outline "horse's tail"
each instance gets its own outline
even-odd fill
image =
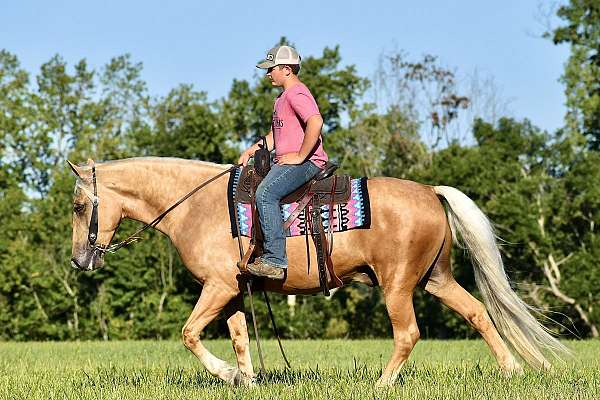
[[[448,205],[448,219],[453,235],[455,243],[459,242],[456,233],[458,232],[471,255],[474,267],[476,283],[481,293],[488,312],[500,334],[509,344],[529,365],[539,368],[547,368],[551,365],[544,355],[543,350],[548,350],[555,358],[560,359],[560,354],[570,354],[569,350],[554,337],[550,333],[544,326],[537,321],[530,311],[539,312],[521,300],[511,288],[505,272],[503,264],[492,225],[485,215],[470,198],[460,191],[452,187],[444,186],[434,186],[435,193],[444,198]]]

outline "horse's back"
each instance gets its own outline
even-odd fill
[[[381,211],[397,213],[407,216],[406,214],[416,217],[422,224],[428,220],[434,223],[442,222],[446,220],[444,209],[432,186],[426,185],[413,181],[387,177],[376,177],[368,180],[367,183],[370,196],[371,207],[374,212]]]

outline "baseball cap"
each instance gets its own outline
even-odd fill
[[[266,59],[256,65],[257,68],[266,69],[273,67],[277,65],[286,64],[293,65],[300,64],[301,58],[298,53],[295,49],[289,46],[281,45],[283,46],[277,46],[269,50],[267,54]]]

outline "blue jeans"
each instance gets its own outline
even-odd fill
[[[273,165],[267,175],[258,186],[256,194],[256,203],[264,239],[263,247],[264,252],[261,258],[265,261],[281,268],[287,268],[288,262],[286,254],[286,238],[283,229],[283,218],[279,203],[281,199],[307,182],[319,172],[320,168],[310,161],[306,161],[301,165]]]

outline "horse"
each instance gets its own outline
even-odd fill
[[[376,385],[393,385],[420,336],[413,306],[413,293],[417,284],[464,318],[485,340],[502,371],[510,375],[524,371],[513,352],[533,368],[546,369],[552,367],[547,352],[557,358],[569,351],[532,315],[532,309],[510,288],[491,222],[471,199],[457,189],[446,186],[431,186],[390,177],[374,177],[367,180],[371,211],[371,228],[335,233],[335,244],[331,256],[335,272],[345,284],[355,281],[381,286],[393,331],[393,352]],[[249,339],[243,306],[243,277],[236,264],[240,260],[237,239],[232,237],[227,198],[227,179],[221,176],[166,215],[155,228],[170,238],[186,267],[202,286],[198,300],[182,329],[183,344],[197,357],[209,373],[233,385],[254,385],[256,380],[250,355]],[[105,249],[110,243],[121,221],[126,218],[148,223],[198,184],[226,171],[230,166],[201,161],[154,157],[143,157],[78,165],[68,162],[77,179],[73,198],[72,266],[86,272],[103,266]],[[289,237],[286,246],[289,262],[286,279],[282,281],[264,280],[265,290],[284,294],[312,294],[321,291],[316,267],[306,271],[307,254],[304,237]],[[200,340],[201,331],[222,311],[225,315],[238,365],[232,366],[212,354]],[[484,301],[480,302],[456,282],[452,274],[450,253],[453,243],[464,245],[472,257],[476,282]],[[94,243],[90,239],[91,223],[95,225]],[[243,245],[248,248],[248,238],[243,238]]]

